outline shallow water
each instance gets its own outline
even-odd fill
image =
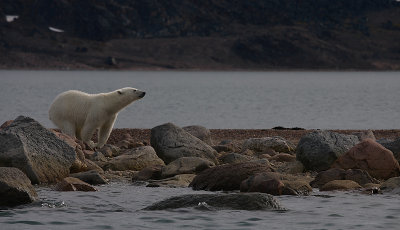
[[[156,202],[172,196],[194,193],[208,193],[204,191],[194,191],[189,188],[150,188],[126,184],[115,183],[97,187],[101,191],[95,192],[58,192],[45,188],[38,188],[40,202],[7,210],[0,210],[0,223],[1,229],[136,229],[397,229],[400,218],[400,195],[362,195],[352,192],[330,192],[321,193],[316,191],[310,196],[299,197],[295,196],[284,196],[276,197],[288,211],[243,211],[233,210],[205,211],[192,208],[164,211],[142,211],[141,209]]]
[[[151,128],[166,122],[172,122],[180,126],[192,125],[196,124],[211,128],[265,129],[277,126],[328,129],[400,129],[398,118],[400,111],[400,72],[167,72],[163,71],[157,72],[75,71],[0,71],[0,121],[11,120],[21,114],[31,116],[47,127],[54,127],[48,119],[47,110],[57,94],[70,89],[76,89],[91,93],[108,92],[122,87],[131,86],[147,91],[146,96],[128,107],[119,114],[115,127],[122,128]]]

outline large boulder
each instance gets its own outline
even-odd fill
[[[213,145],[211,134],[210,130],[202,126],[194,125],[192,126],[188,126],[181,128],[184,130],[194,136],[201,140],[205,143],[211,146]]]
[[[213,194],[196,194],[184,195],[170,198],[156,203],[152,205],[145,208],[144,210],[162,210],[184,208],[199,208],[211,210],[227,210],[225,209],[235,210],[285,210],[276,199],[272,195],[260,193],[231,193],[229,194],[215,193]]]
[[[216,191],[221,190],[228,191],[239,190],[241,182],[249,177],[258,173],[267,172],[273,171],[268,161],[264,160],[258,161],[253,161],[241,163],[222,165],[207,169],[197,175],[189,186],[193,187],[194,190],[205,190]]]
[[[13,167],[19,168],[26,174],[33,184],[46,183],[50,183],[55,182],[69,175],[70,169],[73,164],[76,160],[76,154],[73,148],[63,141],[58,138],[50,131],[31,118],[20,116],[4,129],[0,131],[0,166]]]
[[[139,171],[147,167],[154,165],[165,165],[163,161],[158,157],[154,149],[150,146],[137,147],[139,148],[132,149],[125,153],[119,156],[114,158],[105,164],[103,168],[106,169],[110,169],[116,171],[132,170]]]
[[[0,167],[0,206],[13,206],[30,203],[38,199],[37,194],[28,177],[20,170],[16,168],[8,167]]]
[[[151,144],[156,151],[158,156],[167,164],[179,158],[184,157],[199,157],[208,159],[212,162],[217,163],[216,156],[217,152],[211,147],[199,139],[193,136],[181,128],[176,126],[172,123],[168,123],[153,128],[151,131]]]
[[[270,151],[270,148],[271,149],[277,152],[288,153],[293,152],[295,148],[295,145],[281,137],[277,136],[275,137],[253,138],[247,139],[243,144],[243,148],[242,146],[242,150],[249,149],[255,152],[263,152]]]
[[[188,174],[200,172],[208,168],[215,166],[215,164],[209,160],[197,157],[182,157],[170,163],[164,167],[162,169],[161,174],[163,178],[170,177],[180,174]]]
[[[296,159],[303,163],[304,167],[308,170],[321,171],[329,169],[336,159],[347,151],[359,142],[358,136],[340,134],[335,132],[327,131],[316,131],[303,136],[300,140],[297,146],[296,151]]]
[[[358,144],[352,148],[346,153],[339,158],[331,167],[337,168],[348,169],[361,169],[366,171],[373,177],[379,179],[388,179],[392,177],[400,176],[400,169],[399,164],[394,157],[392,152],[376,142],[371,139],[366,139]]]

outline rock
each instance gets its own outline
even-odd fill
[[[154,148],[160,158],[164,160],[164,162],[168,164],[173,161],[179,158],[184,157],[199,157],[207,159],[217,164],[216,156],[217,152],[207,144],[180,128],[171,123],[167,123],[156,127],[151,130],[151,144]]]
[[[216,145],[211,147],[216,150],[219,154],[221,152],[225,152],[229,153],[234,152],[234,148],[228,145]]]
[[[184,195],[170,198],[156,203],[152,205],[145,208],[144,210],[162,210],[184,208],[201,208],[223,210],[229,209],[238,210],[285,210],[279,203],[272,195],[259,193],[232,193],[228,194],[218,193],[212,194],[196,194]]]
[[[73,148],[63,141],[58,138],[51,132],[42,126],[37,122],[31,118],[27,117],[19,116],[7,127],[0,131],[0,165],[19,168],[26,174],[33,184],[46,183],[50,183],[55,182],[69,175],[70,169],[77,158],[76,154]]]
[[[0,126],[0,130],[5,128],[9,126],[13,121],[14,120],[9,120],[5,122]]]
[[[351,180],[356,182],[361,185],[363,185],[371,183],[378,183],[380,182],[373,178],[366,171],[358,169],[352,169],[346,170],[339,168],[333,168],[328,170],[320,172],[310,184],[312,187],[316,187],[320,188],[324,185],[331,181],[336,180]]]
[[[393,177],[384,182],[382,184],[380,187],[381,190],[386,191],[395,191],[396,193],[400,193],[400,177]]]
[[[359,142],[358,137],[351,135],[346,135],[333,132],[329,131],[316,131],[303,136],[300,140],[297,146],[296,151],[296,159],[302,162],[306,170],[323,171],[329,169],[332,164],[337,158],[346,152],[355,145]]]
[[[281,153],[277,154],[269,158],[270,161],[285,162],[292,162],[296,161],[296,156],[290,154],[284,153]]]
[[[275,178],[270,178],[264,174],[261,174],[263,173],[252,176],[251,176],[246,180],[245,180],[241,183],[240,190],[242,192],[256,192],[267,193],[273,195],[282,195],[283,191],[284,185],[279,179]]]
[[[362,188],[358,183],[351,180],[335,180],[331,181],[321,187],[320,191],[325,191],[342,190],[353,190]]]
[[[240,188],[240,192],[258,192],[267,193],[273,195],[309,195],[312,191],[309,181],[304,179],[300,177],[291,177],[284,174],[277,173],[273,172],[268,172],[264,173],[260,173],[250,177],[242,182]]]
[[[144,147],[139,147],[131,150],[119,156],[112,159],[104,165],[103,169],[108,169],[116,171],[132,170],[139,171],[147,167],[154,165],[165,165],[163,161],[159,158],[154,150],[151,146],[142,146]]]
[[[182,157],[170,163],[164,167],[162,169],[161,174],[163,178],[174,176],[180,174],[186,174],[197,173],[209,168],[210,168],[216,165],[212,162],[208,160],[202,158],[196,157]]]
[[[56,191],[83,191],[87,192],[92,191],[96,191],[98,190],[89,184],[80,180],[80,179],[72,177],[67,177],[58,182],[55,188]]]
[[[71,174],[70,177],[78,178],[79,179],[89,184],[94,185],[103,184],[107,184],[107,181],[104,176],[102,176],[99,172],[95,170],[93,170],[89,171],[83,172]]]
[[[100,173],[104,173],[104,170],[94,162],[87,159],[85,159],[85,163],[87,166],[86,170],[87,169],[89,171],[94,170]]]
[[[8,167],[0,167],[0,206],[14,206],[18,205],[27,204],[36,201],[38,198],[37,194],[28,177],[20,170],[16,168]]]
[[[391,140],[380,140],[380,144],[391,151],[398,162],[400,162],[400,138],[397,139],[393,141]]]
[[[247,162],[253,160],[255,160],[255,158],[250,156],[245,155],[237,153],[227,153],[229,154],[224,154],[218,158],[219,162],[222,164],[231,164]]]
[[[255,138],[251,138],[245,141],[242,148],[243,150],[248,149],[252,150],[256,152],[263,152],[268,151],[272,149],[277,152],[289,153],[294,151],[295,147],[293,144],[281,137],[275,137]]]
[[[99,148],[99,152],[100,152],[106,157],[114,157],[119,156],[121,151],[119,147],[113,145],[107,144],[105,145],[100,149]]]
[[[241,163],[222,165],[207,169],[202,172],[196,176],[190,185],[195,190],[206,190],[215,191],[222,190],[226,191],[239,190],[241,182],[249,177],[258,173],[273,171],[267,160],[261,160],[259,161],[254,161]]]
[[[291,174],[300,174],[304,172],[304,167],[302,163],[296,160],[297,161],[289,162],[281,162],[281,164],[277,166],[275,162],[275,168],[277,172]]]
[[[358,144],[352,148],[346,153],[339,158],[332,166],[336,168],[351,169],[362,169],[366,171],[373,177],[379,179],[388,179],[391,177],[395,177],[400,175],[400,169],[399,164],[394,157],[392,152],[384,147],[378,143],[370,139],[366,139]]]
[[[359,141],[362,141],[368,138],[372,139],[372,140],[376,141],[376,138],[372,130],[365,130],[367,131],[356,132],[351,134],[357,136],[359,139]]]
[[[100,152],[94,152],[94,153],[90,155],[89,159],[93,161],[98,161],[107,162],[107,158]]]
[[[152,165],[141,170],[136,174],[132,177],[132,181],[146,181],[151,179],[156,180],[162,179],[161,178],[161,171],[164,166],[162,165]]]
[[[181,128],[184,130],[189,133],[193,136],[196,137],[201,140],[205,143],[211,146],[213,145],[211,136],[211,132],[206,128],[202,126],[195,125],[193,126],[188,126]]]
[[[189,186],[193,179],[196,175],[194,174],[179,174],[181,175],[176,175],[173,177],[165,178],[167,179],[149,181],[148,187],[183,187],[185,188]]]

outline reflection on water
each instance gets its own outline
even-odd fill
[[[48,127],[54,127],[48,119],[47,111],[53,99],[61,92],[71,89],[76,89],[91,93],[106,92],[128,86],[146,90],[146,96],[121,112],[114,127],[120,128],[150,128],[166,122],[172,122],[180,126],[197,124],[210,128],[253,128],[260,129],[278,126],[329,129],[400,129],[397,121],[400,110],[399,92],[400,88],[399,72],[162,72],[68,71],[0,71],[0,117],[2,121],[13,119],[21,114],[31,116]]]

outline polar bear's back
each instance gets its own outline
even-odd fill
[[[50,120],[58,126],[61,121],[68,121],[77,125],[83,124],[87,116],[88,111],[91,106],[93,98],[96,95],[91,95],[80,91],[74,90],[69,90],[58,95],[53,102],[50,107],[49,112],[49,116]]]

